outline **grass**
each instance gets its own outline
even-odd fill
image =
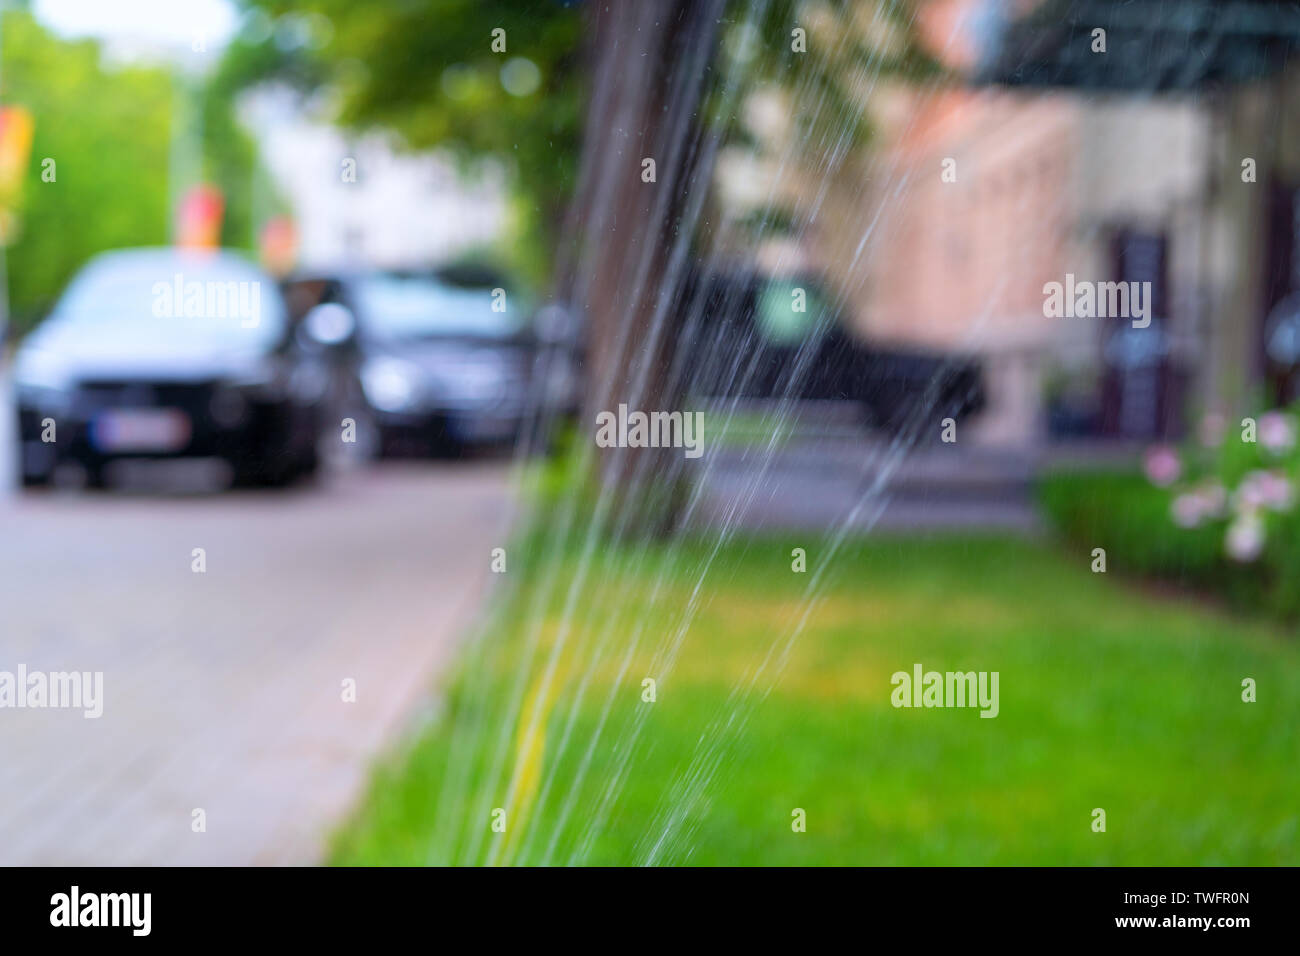
[[[796,431],[796,423],[794,419],[773,413],[754,412],[728,409],[724,414],[712,418],[716,430],[708,436],[710,443],[715,447],[748,448],[766,449],[770,445],[775,448],[781,448],[787,444]]]
[[[533,584],[552,572],[559,586],[578,580],[573,626],[556,656],[551,694],[538,678],[561,632],[563,585],[544,600],[537,655],[529,659],[528,587],[505,602],[486,639],[469,652],[443,692],[447,713],[378,767],[369,795],[334,840],[333,861],[340,864],[521,863],[1123,865],[1300,863],[1300,652],[1293,637],[1271,625],[1146,595],[1111,576],[1090,574],[1087,556],[1063,554],[1043,544],[984,538],[859,541],[842,549],[778,681],[761,678],[739,707],[727,699],[800,618],[810,575],[791,572],[791,547],[806,546],[811,574],[820,556],[811,542],[771,538],[736,541],[717,554],[673,667],[662,653],[683,618],[711,542],[688,543],[675,553],[600,547],[594,573],[578,578],[578,549],[529,547],[512,556],[511,573]],[[889,675],[919,662],[929,669],[1000,672],[1000,715],[982,720],[974,709],[894,709]],[[525,717],[536,709],[545,732],[530,735],[509,704],[522,696]],[[1241,702],[1244,677],[1258,682],[1258,703]],[[643,678],[657,678],[657,700],[642,702]],[[507,808],[505,834],[489,828],[496,807]],[[1106,810],[1106,833],[1091,831],[1093,808]],[[505,771],[494,784],[488,771],[499,747]],[[792,832],[793,809],[806,812],[806,832]],[[607,653],[587,672],[608,623]],[[606,701],[610,708],[599,742],[591,746]],[[585,675],[587,690],[581,706],[572,706]],[[515,800],[505,796],[512,773],[518,782]]]

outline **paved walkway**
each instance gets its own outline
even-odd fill
[[[101,719],[85,719],[80,711],[0,709],[0,864],[306,864],[322,859],[327,833],[361,793],[369,765],[430,700],[428,690],[479,610],[489,579],[490,548],[501,545],[509,496],[506,466],[495,463],[390,466],[345,477],[326,487],[289,492],[162,498],[123,494],[27,495],[0,500],[0,671],[103,671],[105,704]],[[206,549],[206,573],[193,573],[191,553],[197,546]],[[192,832],[192,810],[206,812],[206,833]],[[356,703],[343,701],[343,681],[356,681]]]
[[[1025,455],[989,449],[972,449],[935,443],[909,449],[900,459],[891,454],[889,442],[862,434],[796,438],[769,453],[765,449],[721,448],[706,456],[704,491],[699,523],[707,527],[735,523],[744,528],[824,531],[847,522],[854,530],[903,531],[973,530],[1036,533],[1040,526],[1028,494],[1035,464]]]

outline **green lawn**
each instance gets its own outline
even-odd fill
[[[752,693],[728,699],[799,620],[820,554],[813,541],[769,537],[733,542],[716,556],[692,607],[692,592],[712,543],[700,540],[670,552],[598,547],[584,577],[576,545],[551,558],[538,546],[512,553],[511,580],[533,585],[552,574],[535,656],[528,657],[531,589],[514,595],[441,693],[446,712],[379,770],[364,804],[336,837],[333,860],[343,864],[522,862],[749,864],[1300,864],[1300,655],[1294,635],[1185,600],[1147,596],[1112,575],[1090,574],[1087,555],[1065,554],[1045,544],[985,538],[853,541],[840,551],[778,681],[761,674]],[[928,670],[999,671],[1000,715],[982,720],[975,709],[894,709],[889,676],[919,662]],[[570,628],[559,646],[567,584],[577,579]],[[791,572],[790,549],[808,547],[809,574]],[[1242,678],[1258,681],[1258,703],[1241,702]],[[658,680],[656,702],[641,701],[644,677]],[[1092,809],[1106,810],[1107,832],[1092,832]],[[492,832],[491,812],[506,808],[506,832]],[[806,832],[792,832],[792,809],[806,811]],[[555,649],[552,691],[539,678]],[[689,617],[674,664],[667,650]],[[534,712],[543,732],[525,733]]]

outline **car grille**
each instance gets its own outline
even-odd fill
[[[74,397],[75,407],[84,414],[107,408],[142,408],[157,407],[180,408],[197,417],[205,415],[213,390],[213,384],[116,382],[83,382],[76,390]]]

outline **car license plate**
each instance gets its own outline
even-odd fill
[[[183,412],[173,409],[123,409],[103,412],[95,418],[92,430],[92,443],[97,450],[105,452],[141,452],[176,451],[188,444],[191,428],[189,418]]]

